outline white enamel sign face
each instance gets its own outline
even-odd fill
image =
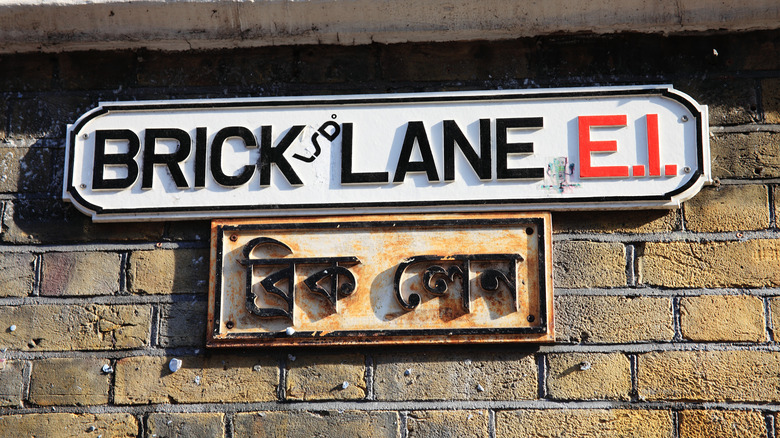
[[[97,220],[175,219],[256,216],[391,212],[596,209],[676,207],[710,181],[706,107],[668,86],[636,87],[282,98],[103,103],[69,126],[64,198]]]

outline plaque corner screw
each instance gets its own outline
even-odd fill
[[[238,240],[238,236],[236,234],[232,234],[229,238],[230,241],[235,242]]]
[[[687,122],[689,119],[687,115],[683,115],[681,118],[682,123],[683,122]]]

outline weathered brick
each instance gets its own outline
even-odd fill
[[[207,315],[207,309],[206,302],[202,301],[189,301],[185,302],[176,302],[172,304],[162,306],[160,310],[159,341],[160,346],[167,348],[185,346],[202,346],[205,342],[205,338]]]
[[[334,46],[329,48],[329,56],[323,58],[321,48],[316,46],[309,46],[298,51],[299,61],[297,67],[299,80],[309,83],[327,83],[340,84],[361,81],[369,81],[376,77],[376,64],[375,47],[363,45],[361,46]]]
[[[616,287],[626,285],[626,265],[625,246],[619,243],[580,241],[564,241],[555,243],[553,247],[554,270],[553,274],[555,287],[568,288]]]
[[[250,90],[254,87],[258,87],[276,81],[284,82],[295,76],[298,65],[296,53],[298,49],[293,46],[284,47],[279,46],[272,48],[255,48],[232,51],[219,58],[218,63],[220,71],[219,76],[220,83],[224,85],[239,85],[241,89]]]
[[[210,237],[210,221],[174,221],[167,224],[166,231],[166,238],[175,241],[189,240],[190,241],[209,241]]]
[[[370,411],[320,411],[314,412],[302,411],[274,411],[270,412],[257,412],[237,413],[234,417],[234,438],[289,436],[303,437],[376,438],[394,438],[400,436],[398,415],[394,412]]]
[[[639,356],[638,363],[638,392],[641,399],[656,401],[722,401],[739,402],[743,401],[776,402],[780,400],[780,353],[776,352],[739,350],[741,351],[675,351],[646,353]]]
[[[148,345],[151,322],[151,307],[146,305],[23,305],[21,306],[0,306],[0,345],[13,349],[40,351],[93,350],[138,348]],[[17,330],[10,331],[12,324]]]
[[[477,42],[469,44],[426,43],[410,45],[391,45],[383,47],[380,56],[381,77],[391,81],[406,81],[411,80],[428,81],[472,80],[476,79],[487,80],[493,77],[522,75],[528,72],[529,68],[527,57],[528,47],[517,42],[488,44]]]
[[[0,60],[4,68],[0,69],[0,81],[3,85],[3,91],[42,91],[51,89],[54,81],[56,64],[56,57],[49,55],[43,55],[40,53],[21,53],[17,54],[4,54]]]
[[[30,386],[30,402],[41,406],[62,405],[92,405],[107,404],[109,400],[110,375],[102,372],[102,366],[109,363],[109,360],[94,358],[52,358],[33,361]]]
[[[725,185],[718,188],[705,188],[692,199],[684,203],[686,227],[689,231],[704,232],[717,232],[743,230],[761,230],[769,227],[770,221],[770,214],[768,192],[766,186],[760,185]]]
[[[762,92],[761,94],[763,106],[765,122],[768,123],[776,124],[780,123],[780,78],[770,78],[761,80]]]
[[[627,357],[621,353],[600,354],[596,353],[571,353],[567,354],[552,354],[547,357],[548,364],[547,385],[548,393],[551,398],[567,400],[578,399],[613,399],[628,400],[631,387],[631,380],[630,363]]]
[[[746,179],[755,178],[780,178],[780,133],[758,132],[752,133],[728,133],[718,134],[711,138],[711,153],[712,173],[714,177]]]
[[[186,403],[261,402],[276,400],[276,391],[279,378],[278,362],[267,355],[260,357],[251,357],[231,355],[217,355],[208,357],[200,356],[179,357],[182,362],[181,369],[171,373],[168,367],[171,357],[133,357],[121,359],[117,362],[115,377],[115,404]]]
[[[780,297],[774,297],[769,299],[769,311],[771,319],[770,324],[772,331],[774,335],[773,339],[777,340],[780,335]]]
[[[134,438],[138,436],[139,430],[138,422],[133,415],[124,413],[106,414],[41,413],[30,413],[32,414],[0,416],[0,438],[36,437],[59,438],[67,438],[78,436],[123,438]]]
[[[123,88],[132,87],[135,77],[135,66],[138,56],[134,51],[85,51],[83,52],[65,52],[57,55],[58,67],[58,78],[62,87],[68,89],[112,89],[115,93]],[[95,69],[94,65],[100,65],[101,69]]]
[[[206,293],[208,288],[209,254],[208,249],[183,249],[171,250],[138,251],[131,254],[130,261],[129,277],[130,289],[135,293],[155,294],[178,293]]]
[[[60,253],[44,253],[42,266],[41,295],[46,296],[96,295],[110,295],[119,290],[120,265],[120,255],[115,253],[95,252],[64,252]]]
[[[559,296],[555,298],[556,340],[560,342],[605,343],[623,343],[657,341],[670,341],[674,335],[672,305],[670,298],[660,297],[637,297],[631,298],[620,296]]]
[[[27,296],[32,292],[34,276],[34,256],[28,253],[0,253],[0,297],[22,297]]]
[[[520,352],[470,349],[466,351],[446,351],[432,350],[427,352],[384,354],[375,357],[375,395],[378,400],[512,400],[535,399],[537,395],[537,368],[534,355]]]
[[[764,417],[760,412],[752,411],[698,410],[683,410],[678,413],[679,433],[679,438],[708,438],[712,437],[725,438],[763,438],[767,436],[766,426]]]
[[[780,257],[780,239],[763,239],[757,240],[730,242],[687,242],[647,243],[639,259],[639,268],[640,282],[644,284],[677,288],[718,287],[780,287],[780,269],[777,269],[777,262]]]
[[[183,52],[171,57],[167,52],[145,52],[138,62],[137,81],[139,86],[168,87],[206,86],[218,83],[220,71],[214,56],[203,56],[196,52]]]
[[[0,358],[0,407],[22,407],[25,362],[22,361],[10,360]]]
[[[740,79],[728,76],[727,80],[720,78],[705,80],[698,79],[689,81],[681,81],[674,86],[690,95],[699,103],[709,107],[709,124],[713,126],[746,124],[758,121],[756,85],[754,79]]]
[[[13,101],[12,110],[10,116],[10,134],[14,136],[41,138],[65,138],[66,124],[75,121],[78,117],[89,109],[97,106],[98,96],[89,96],[82,93],[73,93],[59,92],[38,94],[33,97],[24,97]]]
[[[211,437],[215,438],[224,437],[225,422],[223,413],[151,413],[146,421],[146,438],[200,437]]]
[[[546,410],[532,410],[500,411],[496,413],[496,438],[527,437],[551,438],[556,437],[592,437],[607,438],[612,437],[671,438],[675,435],[671,411],[666,410],[618,409],[611,410],[593,409],[550,409]]]
[[[407,438],[434,438],[439,437],[443,438],[456,437],[484,437],[489,436],[488,427],[488,412],[479,410],[473,411],[468,410],[464,411],[411,411],[407,417]]]
[[[554,212],[553,217],[553,233],[646,233],[669,232],[680,228],[680,214],[678,209],[665,209],[663,210],[637,210],[621,211],[567,212]]]
[[[28,192],[37,192],[44,191],[50,188],[52,177],[52,162],[50,149],[41,147],[25,148],[12,148],[0,147],[0,193],[6,193],[23,191]]]
[[[288,400],[327,400],[360,399],[365,398],[367,385],[365,379],[365,357],[360,354],[328,354],[324,355],[298,355],[294,360],[290,357],[287,362],[287,381],[286,392]]]
[[[3,227],[0,231],[0,237],[4,242],[27,244],[66,242],[119,241],[152,241],[161,239],[164,226],[162,222],[106,223],[93,223],[89,217],[76,210],[72,205],[64,203],[59,198],[28,198],[21,195],[18,200],[5,202],[5,207],[2,223]]]
[[[763,342],[767,340],[765,325],[763,300],[758,297],[745,295],[733,296],[711,295],[684,297],[680,299],[680,313],[681,331],[684,338],[695,341],[728,341]]]

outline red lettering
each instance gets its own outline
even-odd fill
[[[578,116],[579,132],[579,162],[580,178],[587,178],[629,177],[629,170],[628,166],[591,166],[591,153],[596,152],[617,152],[617,142],[613,140],[603,141],[595,141],[590,139],[590,128],[595,126],[599,127],[610,126],[627,126],[627,115],[609,115],[605,116]]]
[[[658,114],[646,114],[646,120],[647,132],[649,167],[649,176],[661,176],[660,152],[659,141],[658,118]]]

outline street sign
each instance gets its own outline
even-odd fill
[[[215,347],[413,343],[502,342],[553,342],[553,314],[551,264],[552,255],[550,213],[495,213],[491,214],[360,216],[320,218],[269,218],[262,220],[224,220],[212,222],[210,287],[207,346]]]
[[[562,89],[306,97],[294,97],[102,103],[68,127],[67,160],[63,197],[97,221],[155,220],[368,213],[439,212],[644,208],[675,208],[710,181],[707,108],[668,85]]]

